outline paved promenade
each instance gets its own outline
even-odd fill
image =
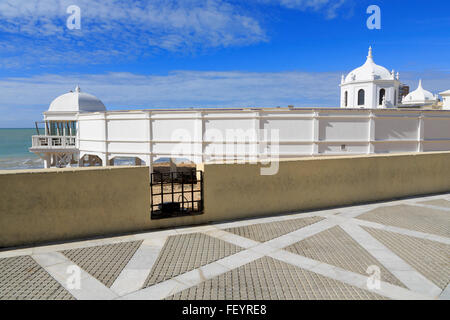
[[[0,299],[307,299],[450,299],[450,194],[365,205],[255,219],[196,227],[142,233],[121,237],[75,242],[0,252]]]

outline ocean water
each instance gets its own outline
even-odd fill
[[[28,148],[31,147],[31,136],[36,134],[36,129],[4,129],[0,128],[0,170],[27,169],[43,168],[44,166],[43,161],[36,155],[28,151]]]

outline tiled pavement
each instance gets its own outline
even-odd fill
[[[5,251],[0,252],[0,299],[276,299],[450,299],[450,194],[441,195],[279,216],[203,226],[151,232],[111,238]]]

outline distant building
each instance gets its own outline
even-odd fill
[[[399,87],[399,91],[398,104],[401,104],[404,97],[405,97],[409,94],[410,90],[410,87],[404,84],[403,84]]]
[[[444,110],[445,109],[450,110],[450,90],[446,90],[448,91],[441,92],[440,95],[442,96],[443,100],[442,106]]]
[[[422,80],[419,80],[419,84],[417,89],[405,96],[402,101],[402,105],[407,106],[413,106],[417,107],[430,106],[437,104],[439,100],[437,96],[438,95],[434,95],[429,91],[425,90],[422,86]]]
[[[390,108],[398,106],[399,88],[400,88],[399,73],[395,74],[394,69],[390,72],[385,68],[376,64],[373,59],[372,49],[370,46],[366,62],[360,67],[350,72],[346,77],[342,76],[341,85],[341,108],[362,108],[367,109]]]

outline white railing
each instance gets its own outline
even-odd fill
[[[72,136],[53,136],[37,135],[33,135],[32,138],[32,148],[49,149],[65,149],[63,148],[71,149],[76,148],[76,137]]]

